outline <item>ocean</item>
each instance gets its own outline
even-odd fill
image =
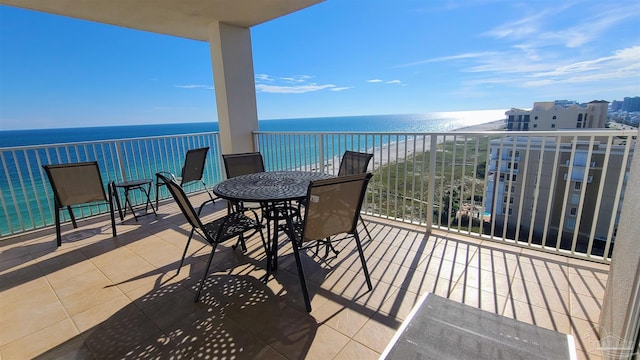
[[[429,132],[445,132],[464,127],[490,122],[504,118],[504,110],[483,110],[479,111],[439,112],[420,114],[377,115],[287,119],[259,120],[259,131],[312,131],[329,132],[333,131],[348,132],[402,132],[406,133]],[[110,126],[22,130],[0,130],[0,148],[8,147],[103,140],[110,140],[205,132],[218,131],[218,122],[202,122],[198,123]]]
[[[133,178],[151,178],[158,169],[178,171],[184,158],[176,149],[185,147],[181,141],[156,137],[171,135],[195,134],[218,131],[218,123],[191,123],[23,130],[10,130],[0,131],[0,237],[52,224],[51,198],[41,164],[98,160],[104,181],[124,179],[124,173]],[[326,160],[340,155],[345,148],[365,151],[370,147],[392,139],[400,142],[406,133],[439,133],[498,120],[504,117],[504,110],[418,114],[420,115],[381,115],[269,120],[259,120],[259,131],[313,132],[372,133],[397,133],[375,137],[367,134],[365,143],[352,143],[352,136],[338,138],[328,136],[323,151]],[[316,161],[316,137],[302,134],[293,142],[299,147],[291,157],[295,164],[277,162],[271,166],[275,169],[298,168]],[[260,150],[267,159],[292,138],[267,137],[261,144]],[[214,184],[222,179],[220,168],[215,162],[205,173],[206,184]],[[102,141],[100,145],[60,145],[60,144]],[[197,142],[211,141],[211,137],[196,135]],[[88,214],[107,211],[105,206],[98,209],[88,209]],[[27,147],[48,144],[57,144],[50,147]],[[210,159],[217,162],[217,156],[210,155]],[[125,140],[133,138],[150,138],[142,140]],[[118,146],[109,140],[118,140]],[[313,154],[308,159],[304,154]]]

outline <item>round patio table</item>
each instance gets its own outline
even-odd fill
[[[296,211],[291,204],[292,201],[301,201],[305,199],[310,181],[332,178],[332,175],[315,172],[299,171],[268,171],[242,175],[225,180],[213,186],[212,192],[219,197],[234,202],[257,202],[261,204],[262,209],[266,214],[267,223],[272,222],[274,231],[273,237],[266,250],[267,256],[267,278],[272,269],[277,268],[278,228],[278,220],[286,220],[285,216],[289,216]]]
[[[217,196],[228,200],[235,201],[276,203],[288,201],[301,200],[305,198],[310,181],[332,178],[331,175],[316,172],[298,171],[271,171],[243,175],[231,178],[223,181],[214,186],[212,190]]]

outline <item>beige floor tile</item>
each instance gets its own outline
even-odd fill
[[[129,300],[126,296],[122,295],[114,298],[108,301],[101,303],[71,317],[79,331],[83,332],[107,320],[115,314],[130,304]]]
[[[599,321],[599,318],[602,307],[602,301],[588,296],[574,295],[573,293],[571,296],[571,310],[570,314],[572,318],[574,317],[596,323]]]
[[[40,288],[36,288],[26,293],[18,299],[13,299],[7,302],[3,301],[0,309],[2,310],[2,322],[7,325],[0,326],[0,346],[4,345],[52,325],[66,319],[68,315],[59,300],[51,289],[48,284]]]
[[[0,328],[0,360],[7,359],[23,342],[51,331],[55,344],[42,343],[44,357],[107,358],[111,357],[156,358],[228,357],[269,359],[320,358],[324,359],[377,358],[420,296],[427,292],[547,328],[574,334],[579,351],[588,357],[597,352],[598,341],[595,332],[609,266],[551,256],[506,244],[435,231],[427,236],[423,228],[373,219],[368,224],[375,240],[363,239],[366,261],[372,275],[373,289],[368,291],[355,245],[351,242],[337,243],[338,254],[325,257],[306,252],[302,258],[313,311],[306,313],[299,279],[290,242],[281,235],[278,268],[266,283],[262,281],[266,264],[264,250],[258,237],[247,240],[247,253],[232,249],[233,241],[219,245],[199,303],[193,302],[211,248],[199,240],[193,241],[179,275],[176,270],[190,229],[174,203],[164,202],[157,217],[145,217],[137,224],[131,217],[118,225],[119,237],[110,238],[108,221],[87,222],[77,231],[65,228],[65,241],[60,249],[55,246],[51,229],[15,243],[0,243],[0,309],[13,328],[10,333]],[[34,313],[32,301],[36,302],[42,314]],[[225,211],[218,213],[206,213],[207,218],[214,218]],[[66,332],[67,324],[81,333]],[[22,321],[26,314],[37,321]]]
[[[91,270],[71,276],[65,280],[60,281],[58,284],[52,285],[58,297],[62,299],[80,292],[84,293],[85,292],[90,291],[90,289],[111,287],[113,284],[110,280],[105,277],[103,273],[94,268]]]
[[[355,341],[349,341],[346,346],[342,349],[334,359],[337,360],[349,360],[358,359],[365,360],[369,359],[371,360],[378,359],[381,354]]]
[[[44,275],[38,266],[36,261],[31,260],[31,256],[25,256],[21,258],[8,260],[8,262],[0,265],[3,269],[0,275],[0,300],[7,295],[3,294],[6,292],[20,293],[25,291],[25,286],[29,286],[39,281]],[[22,264],[21,261],[25,261]]]
[[[386,318],[379,316],[373,318],[368,320],[358,333],[352,339],[377,352],[382,353],[401,324],[399,321]]]
[[[472,286],[463,286],[460,284],[454,288],[448,297],[449,299],[491,312],[497,314],[503,314],[504,309],[507,298],[506,296],[499,295],[492,292],[482,290]]]
[[[89,287],[85,287],[84,290],[73,293],[73,294],[60,299],[61,302],[70,316],[72,316],[83,312],[93,307],[101,305],[103,303],[122,296],[122,292],[116,287],[99,285]]]
[[[41,355],[45,357],[54,358],[47,353],[53,352],[59,346],[70,340],[72,340],[80,335],[70,319],[65,319],[55,323],[12,342],[2,346],[2,350],[3,358],[10,359],[28,359]]]
[[[324,303],[320,306],[312,311],[311,314],[319,324],[326,325],[339,332],[349,337],[353,337],[361,328],[369,318],[373,311],[364,311],[362,307],[348,301],[336,302],[331,300]]]
[[[599,299],[604,297],[604,293],[606,288],[606,279],[596,277],[592,277],[587,274],[589,273],[581,272],[576,273],[569,273],[569,288],[571,292],[576,294],[594,297]]]
[[[570,317],[572,334],[574,337],[574,342],[576,346],[576,349],[584,351],[588,353],[596,352],[600,347],[600,339],[599,335],[600,330],[597,324],[588,321],[573,317]]]
[[[419,294],[408,291],[399,290],[386,300],[377,311],[377,314],[380,314],[388,316],[399,321],[404,321],[421,297],[423,293]]]
[[[333,359],[345,345],[349,342],[349,338],[328,326],[320,325],[317,329],[311,345],[306,353],[305,357],[311,359]],[[274,346],[274,348],[278,348]]]

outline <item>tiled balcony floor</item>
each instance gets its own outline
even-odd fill
[[[63,227],[63,245],[56,249],[53,228],[0,241],[0,359],[50,358],[97,359],[117,358],[156,359],[181,358],[223,359],[374,359],[378,357],[422,293],[429,292],[539,326],[574,335],[579,358],[600,359],[596,330],[608,273],[607,266],[475,239],[436,232],[426,236],[423,228],[365,217],[374,239],[363,243],[374,287],[368,293],[354,246],[343,244],[339,256],[328,259],[303,257],[314,310],[309,314],[305,312],[293,256],[286,246],[281,250],[279,269],[266,285],[260,279],[264,275],[265,257],[258,238],[249,239],[247,254],[231,249],[232,242],[219,247],[200,302],[193,302],[196,285],[201,277],[210,248],[197,240],[190,245],[186,266],[176,275],[176,270],[189,230],[174,203],[160,204],[157,217],[145,215],[138,224],[130,216],[118,225],[118,238],[112,238],[106,218],[82,221],[74,231],[68,224]],[[217,214],[209,207],[208,217],[223,215],[224,204],[220,201]]]

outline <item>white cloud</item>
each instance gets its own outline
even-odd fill
[[[275,93],[303,93],[319,91],[319,90],[335,88],[336,86],[332,84],[322,85],[310,84],[306,85],[292,86],[283,86],[260,84],[256,84],[256,89],[258,92]]]
[[[214,88],[213,86],[209,85],[192,84],[188,84],[186,85],[176,85],[174,86],[178,88],[189,89],[204,89],[213,90]]]
[[[308,75],[297,75],[281,77],[276,77],[265,74],[256,75],[256,90],[257,92],[286,94],[314,92],[324,90],[341,91],[349,89],[352,87],[339,87],[333,84],[320,84],[307,82],[308,80],[314,78],[314,76]]]
[[[264,81],[268,82],[273,81],[273,78],[266,74],[257,74],[255,75],[256,81]]]
[[[393,67],[397,68],[408,67],[430,63],[451,61],[453,60],[470,59],[479,58],[494,55],[497,53],[495,52],[474,52],[472,53],[466,53],[448,56],[439,57],[422,60],[395,66]]]
[[[516,63],[506,60],[507,56],[502,56],[484,60],[485,63],[474,66],[466,70],[483,76],[483,78],[477,78],[464,83],[469,86],[494,85],[507,85],[522,87],[544,87],[562,84],[575,84],[606,81],[616,79],[632,81],[640,77],[640,45],[628,48],[616,50],[610,56],[574,61],[570,59],[533,63],[522,62]]]

